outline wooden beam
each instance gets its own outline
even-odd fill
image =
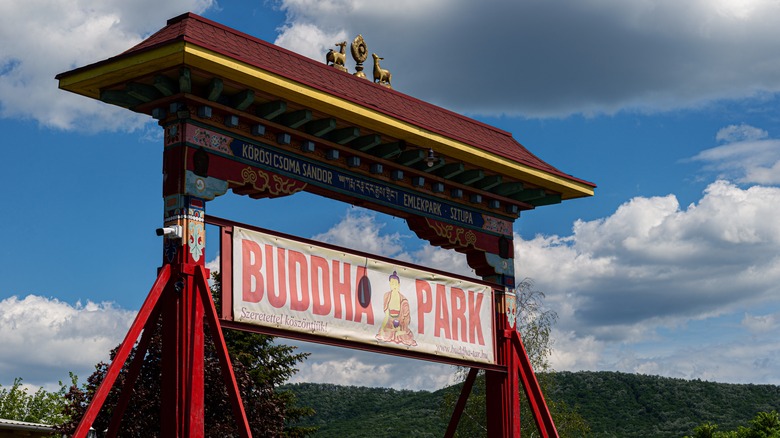
[[[446,179],[449,179],[463,172],[464,170],[464,165],[461,163],[451,163],[443,166],[436,172],[437,175]]]
[[[285,101],[278,100],[274,101],[271,101],[258,105],[255,111],[256,115],[263,118],[267,120],[271,120],[284,113],[287,109],[287,105]]]
[[[394,142],[390,143],[382,144],[371,149],[369,152],[371,154],[378,157],[387,159],[395,156],[401,153],[402,142]]]
[[[126,90],[128,94],[132,97],[137,99],[145,103],[153,101],[158,99],[162,97],[162,93],[159,92],[154,86],[145,84],[132,82],[126,85]]]
[[[422,161],[415,163],[412,167],[420,171],[423,171],[429,173],[434,173],[446,164],[446,160],[438,158],[430,167],[426,161]]]
[[[210,101],[216,102],[222,94],[224,85],[221,78],[213,78],[210,82],[207,91],[207,99]]]
[[[546,193],[544,189],[526,189],[514,195],[510,196],[510,198],[523,202],[529,202],[533,200],[540,199],[546,196]]]
[[[344,145],[356,139],[360,136],[360,129],[357,127],[349,127],[345,128],[342,128],[331,132],[327,135],[327,139],[331,141],[339,144]]]
[[[561,203],[561,198],[562,198],[560,194],[549,194],[541,198],[528,201],[531,204],[535,206],[541,206]]]
[[[509,182],[500,184],[492,189],[491,191],[501,196],[510,196],[520,192],[523,190],[523,183],[519,182]]]
[[[403,165],[409,166],[422,160],[425,158],[426,154],[423,150],[419,149],[414,150],[408,150],[400,153],[395,161]]]
[[[312,118],[312,113],[309,109],[304,109],[282,114],[279,118],[279,123],[286,126],[294,129],[299,127],[309,122]]]
[[[356,150],[365,151],[369,150],[374,147],[381,143],[381,137],[376,134],[372,134],[364,136],[358,138],[349,143],[349,146]]]
[[[127,92],[120,90],[105,90],[100,92],[100,100],[107,103],[127,108],[131,108],[143,103],[143,102],[131,96]]]
[[[179,90],[179,84],[175,80],[163,75],[155,75],[153,85],[163,96],[170,96],[177,93]]]
[[[248,89],[240,92],[231,97],[231,106],[236,109],[242,111],[249,107],[254,101],[255,95],[253,90]]]
[[[485,177],[479,181],[475,182],[473,186],[476,188],[483,190],[489,190],[499,185],[502,181],[502,175],[491,175]]]
[[[470,185],[484,178],[484,172],[480,169],[470,169],[472,170],[465,171],[454,176],[451,179],[456,182],[467,185]]]
[[[327,119],[322,119],[310,121],[304,126],[304,130],[308,133],[317,137],[321,137],[328,133],[332,131],[336,128],[336,120],[332,118],[325,118]]]
[[[186,67],[181,67],[179,74],[179,92],[184,93],[192,93],[192,87],[191,74],[190,69]]]

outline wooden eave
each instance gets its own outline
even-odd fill
[[[437,154],[504,176],[509,181],[520,181],[552,193],[558,193],[563,200],[594,195],[595,185],[563,173],[528,153],[535,161],[523,162],[485,149],[445,133],[446,129],[422,126],[414,121],[362,103],[300,80],[294,80],[284,74],[260,67],[238,56],[222,52],[201,42],[195,42],[183,35],[119,55],[97,63],[57,75],[59,88],[100,100],[102,91],[119,88],[134,81],[150,81],[155,74],[175,72],[182,68],[203,72],[258,92],[337,119],[342,123],[349,124],[426,149],[433,148]],[[320,64],[308,68],[325,69],[320,72],[341,81],[364,81],[358,85],[383,88],[376,93],[394,93],[392,97],[408,99],[410,105],[427,105],[426,110],[437,111],[453,118],[453,114],[434,106],[336,70],[304,57],[306,63]],[[458,115],[460,119],[481,129],[491,129],[490,135],[505,135],[500,139],[506,143],[509,133],[497,133],[496,129]],[[300,56],[272,46],[284,56]],[[133,110],[150,113],[148,105]],[[188,14],[203,21],[207,20]]]

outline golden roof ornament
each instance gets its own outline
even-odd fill
[[[368,59],[368,49],[362,35],[360,34],[350,43],[350,50],[352,57],[356,63],[354,76],[367,79],[366,74],[363,72],[364,68],[363,63]],[[346,40],[335,44],[339,48],[338,52],[331,48],[326,55],[326,64],[342,71],[349,72],[345,65],[346,57]],[[392,75],[389,70],[381,68],[379,61],[384,59],[373,52],[373,82],[392,89],[391,80]]]
[[[373,82],[385,86],[392,89],[391,82],[391,73],[387,70],[380,67],[379,61],[385,58],[379,57],[376,53],[372,53],[374,63],[373,70]]]
[[[358,77],[365,78],[367,77],[363,72],[363,63],[367,58],[368,52],[367,46],[361,34],[359,34],[353,41],[351,45],[351,54],[356,63],[356,72],[353,74]]]
[[[345,72],[349,71],[345,66],[346,55],[345,53],[346,41],[345,41],[334,44],[339,48],[339,52],[337,52],[332,49],[326,54],[326,64],[333,67]]]

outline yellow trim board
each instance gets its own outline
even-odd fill
[[[183,64],[185,43],[181,41],[138,53],[132,53],[126,56],[119,55],[112,62],[113,58],[57,75],[59,82],[59,88],[99,100],[101,90],[118,84],[122,84],[156,72]]]

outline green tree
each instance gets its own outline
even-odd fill
[[[693,435],[689,438],[716,438],[716,430],[718,427],[718,425],[707,422],[693,429]]]
[[[775,410],[770,412],[758,412],[754,418],[750,420],[750,427],[740,426],[735,431],[715,432],[718,426],[708,422],[694,428],[692,436],[687,436],[684,438],[780,438],[780,417]]]
[[[533,281],[527,278],[516,286],[518,316],[515,326],[520,333],[523,343],[546,399],[560,436],[564,437],[569,436],[573,437],[586,436],[589,430],[587,423],[575,410],[563,402],[552,401],[547,395],[552,383],[548,371],[550,371],[549,357],[552,351],[550,336],[552,328],[557,319],[557,314],[544,305],[544,293],[535,289]],[[484,373],[480,371],[458,425],[456,435],[462,437],[476,437],[485,436],[487,431],[485,404],[486,393]],[[537,430],[529,404],[521,387],[521,430],[526,431]],[[445,397],[443,413],[446,417],[450,415],[460,393],[450,393]],[[465,380],[469,370],[465,368],[459,368],[457,372],[460,380]]]
[[[252,432],[254,437],[304,437],[314,432],[314,428],[289,427],[289,423],[312,413],[310,409],[296,407],[294,397],[291,392],[278,391],[277,387],[290,378],[297,371],[295,365],[306,358],[307,354],[295,353],[293,347],[275,343],[272,337],[245,332],[227,330],[224,334],[233,365],[236,378]],[[123,415],[120,435],[130,437],[151,437],[160,435],[160,381],[162,353],[159,321],[158,327],[152,338],[139,376],[136,381],[132,398]],[[206,436],[234,436],[238,433],[221,373],[221,369],[214,345],[206,341],[205,356],[205,418]],[[96,366],[96,370],[81,387],[74,384],[65,395],[68,401],[66,412],[72,420],[61,425],[60,431],[70,435],[77,426],[94,394],[106,375],[108,364],[101,362]],[[112,411],[118,400],[120,389],[124,383],[129,365],[132,359],[131,355],[116,382],[93,426],[97,430],[106,430],[110,421]],[[215,273],[212,294],[219,306],[220,277]],[[111,352],[112,360],[119,347]]]
[[[32,394],[22,385],[22,378],[16,378],[10,388],[6,388],[0,385],[0,418],[12,420],[53,425],[58,424],[65,420],[64,410],[66,385],[60,384],[60,390],[53,392],[48,392],[41,387]]]

